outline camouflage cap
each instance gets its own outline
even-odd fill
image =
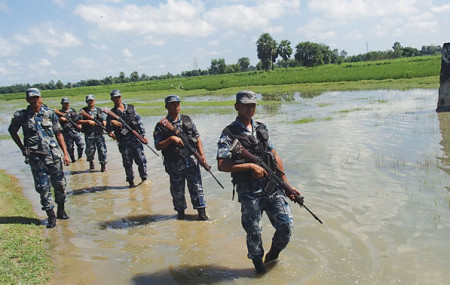
[[[69,98],[65,97],[61,99],[61,104],[68,103],[70,102]]]
[[[165,103],[177,102],[181,102],[181,101],[178,95],[171,94],[171,95],[166,96],[165,99]]]
[[[95,98],[93,94],[89,94],[87,95],[86,96],[86,101],[91,100],[95,100]]]
[[[111,98],[117,97],[121,97],[123,95],[119,92],[121,91],[117,89],[115,89],[111,91],[110,94]]]
[[[27,89],[25,93],[26,93],[26,98],[35,97],[41,97],[41,93],[39,89],[37,88],[31,88]]]
[[[256,94],[254,92],[246,90],[242,90],[244,91],[239,91],[236,95],[236,103],[249,104],[257,104]]]

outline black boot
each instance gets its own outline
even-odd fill
[[[71,162],[74,163],[76,161],[75,158],[74,154],[69,154],[70,158],[71,158]]]
[[[268,263],[269,262],[277,259],[279,255],[279,254],[282,250],[282,248],[280,248],[272,244],[272,245],[269,251],[266,255],[265,258],[264,263]]]
[[[56,218],[55,213],[53,209],[49,209],[51,210],[46,210],[47,215],[48,217],[48,221],[46,227],[47,228],[54,228],[56,225]]]
[[[198,220],[203,221],[207,220],[209,219],[207,215],[206,214],[206,208],[199,208],[197,209],[198,213]]]
[[[83,148],[79,149],[77,149],[78,151],[78,159],[81,159],[82,157],[83,152]]]
[[[129,188],[133,188],[136,187],[135,182],[134,184],[134,180],[130,180],[129,182],[128,180],[129,186]]]
[[[180,220],[184,220],[185,218],[185,212],[184,210],[180,210],[176,212],[178,213],[177,215],[177,219]]]
[[[95,166],[93,161],[89,161],[89,170],[92,171],[95,169]]]
[[[57,214],[57,218],[60,219],[69,219],[69,217],[65,211],[65,207],[64,203],[58,203]]]
[[[101,172],[105,172],[106,170],[106,165],[107,164],[103,163],[101,165]]]
[[[261,259],[254,259],[252,260],[257,273],[260,274],[262,274],[266,273],[266,270],[263,263]]]

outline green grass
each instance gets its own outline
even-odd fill
[[[293,121],[292,123],[297,124],[304,124],[314,122],[317,120],[314,118],[304,118],[302,119]]]
[[[45,227],[39,225],[40,221],[33,212],[31,205],[24,196],[21,189],[13,178],[0,171],[0,271],[0,284],[44,284],[48,282],[52,276],[53,272],[53,266],[50,257],[50,241],[44,238]]]
[[[68,97],[75,101],[83,101],[86,94],[95,94],[97,99],[109,100],[109,92],[113,89],[120,89],[126,98],[139,98],[148,101],[160,100],[168,94],[175,93],[185,97],[204,95],[231,95],[242,89],[250,89],[259,93],[275,93],[289,92],[318,93],[331,90],[336,91],[380,89],[397,89],[401,90],[415,88],[435,88],[439,86],[440,63],[440,56],[425,56],[419,57],[369,62],[347,63],[339,65],[327,65],[311,68],[300,67],[285,69],[277,69],[269,72],[259,71],[219,75],[169,79],[107,85],[56,90],[43,90],[43,98],[58,97]],[[19,93],[0,95],[0,100],[23,99],[23,94]]]

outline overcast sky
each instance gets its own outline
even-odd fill
[[[227,64],[236,63],[240,57],[249,57],[252,65],[257,65],[256,42],[261,34],[267,32],[277,41],[289,40],[294,54],[297,43],[308,41],[326,44],[333,49],[344,50],[353,55],[372,51],[389,50],[397,40],[403,46],[410,46],[419,49],[424,45],[440,45],[450,41],[450,2],[446,0],[274,0],[248,1],[222,0],[218,1],[192,0],[145,1],[141,0],[0,0],[0,87],[21,83],[43,83],[60,80],[64,83],[90,79],[102,79],[108,76],[118,76],[122,70],[128,77],[132,71],[149,75],[175,74],[194,69],[208,69],[213,58],[224,58]]]

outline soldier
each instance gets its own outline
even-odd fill
[[[165,169],[169,176],[170,180],[170,190],[173,200],[174,209],[178,213],[177,218],[181,220],[185,218],[185,209],[187,208],[185,196],[185,184],[187,180],[187,183],[193,207],[198,210],[198,220],[208,220],[206,213],[206,203],[204,197],[200,170],[198,162],[192,154],[188,152],[181,139],[158,122],[153,133],[155,147],[163,152]],[[199,132],[197,130],[195,125],[189,116],[180,114],[180,98],[176,95],[168,95],[165,99],[165,107],[168,111],[166,118],[174,127],[184,132],[193,143],[193,145],[198,151],[204,162],[206,162],[204,155],[202,143]]]
[[[15,112],[10,124],[8,130],[13,140],[21,150],[25,158],[25,162],[30,165],[35,185],[35,189],[40,195],[42,210],[46,211],[48,218],[47,228],[52,228],[56,226],[56,218],[63,219],[70,219],[65,210],[65,205],[66,195],[65,191],[66,181],[64,175],[61,157],[61,149],[63,153],[63,161],[67,167],[70,163],[69,156],[67,151],[62,133],[62,129],[57,116],[54,111],[43,104],[40,90],[36,88],[30,88],[26,90],[26,99],[29,105],[26,109]],[[51,185],[54,189],[55,201],[58,205],[56,217],[52,201]],[[19,128],[22,128],[24,141],[23,144],[18,134]]]
[[[106,168],[107,150],[105,140],[103,134],[103,129],[105,128],[106,122],[104,119],[101,109],[95,106],[95,96],[89,93],[86,97],[87,106],[82,108],[79,113],[83,111],[88,114],[85,115],[79,114],[77,122],[83,126],[81,130],[85,135],[86,150],[85,151],[87,159],[89,162],[89,170],[93,171],[95,169],[94,160],[94,156],[97,149],[98,154],[98,158],[101,166],[101,172],[105,172]]]
[[[67,149],[68,152],[71,159],[72,163],[76,161],[74,153],[74,144],[78,145],[77,146],[78,160],[82,157],[84,147],[84,143],[82,138],[80,134],[81,125],[76,123],[76,120],[78,115],[75,109],[70,108],[70,100],[67,98],[62,98],[61,103],[62,107],[59,111],[65,115],[63,116],[59,116],[59,118],[63,128],[63,134]]]
[[[109,136],[116,139],[122,158],[123,166],[125,170],[126,180],[129,184],[130,188],[135,187],[134,180],[134,175],[132,166],[134,161],[138,166],[139,174],[143,182],[147,180],[147,161],[144,152],[142,143],[139,140],[133,133],[122,126],[121,122],[108,115],[106,129]],[[141,118],[135,109],[133,105],[122,103],[122,95],[119,90],[115,89],[110,92],[111,99],[114,103],[114,107],[110,110],[120,117],[127,124],[141,135],[148,144],[148,140],[145,135],[146,133]]]
[[[265,257],[264,263],[277,259],[279,254],[286,246],[290,239],[293,222],[292,215],[283,190],[276,187],[269,190],[265,189],[268,174],[263,168],[256,164],[239,161],[240,157],[237,157],[230,152],[230,147],[234,139],[238,139],[249,152],[257,156],[268,164],[273,166],[274,162],[276,167],[284,172],[283,163],[275,150],[266,127],[263,123],[255,121],[251,118],[255,115],[257,101],[255,93],[248,91],[241,91],[236,94],[236,102],[234,106],[238,113],[237,119],[224,129],[219,140],[217,158],[219,171],[231,172],[232,180],[238,195],[238,199],[241,204],[241,215],[242,225],[247,235],[248,258],[252,259],[255,268],[258,273],[265,273],[265,268],[263,262],[264,251],[261,238],[262,228],[261,223],[262,211],[265,211],[276,230],[272,240],[271,248]],[[287,182],[286,175],[281,178]]]

